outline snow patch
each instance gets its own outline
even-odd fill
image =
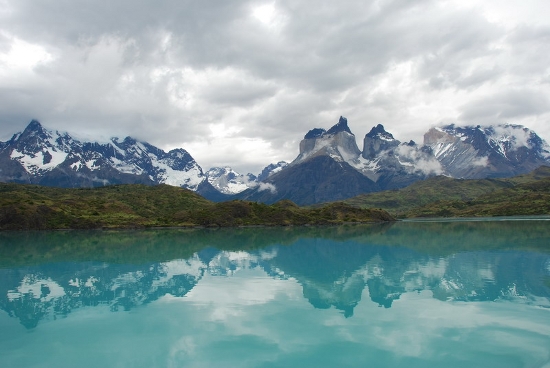
[[[11,159],[16,160],[21,163],[27,172],[33,174],[37,174],[41,171],[50,171],[56,167],[60,164],[63,163],[68,155],[68,153],[59,151],[52,149],[38,152],[34,154],[26,154],[14,149],[10,156]],[[46,154],[52,157],[48,163],[44,163]]]
[[[89,169],[93,171],[94,170],[99,169],[99,166],[96,166],[96,160],[88,160],[90,161],[86,161],[85,164]]]
[[[110,157],[109,160],[114,168],[120,172],[125,173],[139,175],[143,174],[143,169],[140,168],[134,164],[130,164],[126,162],[120,160],[115,157]]]
[[[192,190],[197,190],[198,185],[202,183],[205,179],[201,169],[195,164],[193,167],[186,171],[176,170],[174,169],[164,162],[154,159],[152,162],[153,166],[159,169],[159,173],[157,179],[160,183],[164,183],[169,185],[181,187],[185,187]]]

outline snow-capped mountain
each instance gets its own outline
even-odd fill
[[[504,177],[516,175],[528,172],[550,162],[550,146],[531,130],[520,125],[505,124],[485,127],[477,126],[458,127],[454,125],[432,128],[424,136],[424,144],[432,150],[434,155],[450,175],[457,178],[471,178]]]
[[[116,137],[104,142],[86,142],[72,137],[67,133],[45,129],[38,121],[33,120],[22,133],[15,134],[12,139],[0,145],[0,180],[5,181],[67,187],[84,187],[130,183],[153,184],[166,184],[181,187],[195,191],[208,197],[218,195],[217,191],[211,186],[201,168],[185,149],[176,149],[166,152],[145,142],[141,142],[129,137],[122,140]]]
[[[229,195],[234,195],[242,192],[247,189],[256,187],[271,175],[278,172],[288,165],[288,163],[284,161],[280,161],[280,162],[266,166],[258,176],[250,173],[245,174],[241,174],[237,172],[230,167],[216,167],[212,168],[205,173],[210,184],[216,189],[222,193]]]
[[[278,161],[280,162],[270,164],[263,169],[261,173],[257,176],[257,181],[260,182],[264,181],[266,179],[270,176],[280,171],[285,168],[288,164],[287,162],[283,161]]]
[[[370,131],[364,138],[364,147],[362,152],[357,146],[355,136],[348,127],[346,118],[340,117],[339,122],[327,131],[323,129],[316,128],[308,132],[300,144],[300,154],[290,165],[295,165],[317,156],[328,156],[338,162],[345,162],[376,183],[383,189],[390,189],[399,188],[431,175],[443,173],[443,168],[433,155],[430,150],[416,145],[413,141],[402,143],[396,139],[379,124]]]
[[[257,185],[257,177],[251,173],[245,174],[240,174],[229,167],[216,167],[209,169],[206,173],[207,179],[212,186],[222,193],[231,195],[239,193],[249,188]]]
[[[396,139],[379,124],[364,136],[362,151],[358,148],[355,137],[348,126],[347,119],[341,116],[338,123],[328,130],[317,128],[310,130],[301,142],[299,155],[289,165],[270,177],[263,179],[264,185],[243,192],[241,198],[271,203],[283,199],[290,199],[302,205],[345,199],[359,194],[382,190],[397,189],[434,175],[445,175],[458,178],[507,177],[529,172],[542,165],[550,165],[550,147],[535,132],[518,125],[500,125],[485,127],[456,127],[452,125],[440,128],[433,128],[425,134],[423,146],[411,141],[403,143]]]
[[[316,128],[309,131],[300,143],[300,152],[296,159],[283,169],[267,178],[256,188],[247,190],[241,194],[239,198],[271,203],[284,199],[289,199],[300,205],[340,200],[363,193],[380,190],[376,183],[360,172],[356,166],[363,167],[363,161],[354,136],[347,124],[347,118],[340,117],[339,122],[327,131],[320,128]]]
[[[300,152],[296,159],[278,173],[264,180],[270,190],[266,192],[265,187],[260,187],[243,192],[243,198],[268,202],[273,202],[283,199],[290,199],[302,205],[345,199],[359,194],[388,189],[400,188],[429,176],[443,173],[441,165],[427,148],[417,146],[414,142],[402,143],[397,140],[380,125],[376,126],[365,136],[363,152],[358,148],[355,135],[351,132],[346,117],[340,117],[339,122],[328,130],[316,128],[309,131],[300,143]]]
[[[430,176],[437,175],[445,173],[441,165],[434,156],[429,148],[422,146],[418,146],[413,140],[403,143],[393,137],[391,133],[387,132],[381,124],[376,125],[378,126],[372,128],[370,132],[366,134],[363,142],[364,146],[361,156],[361,161],[354,166],[362,172],[366,176],[377,183],[381,188],[388,189],[394,189],[403,187],[416,181],[424,179]]]
[[[321,128],[316,128],[309,131],[300,143],[300,152],[297,158],[290,164],[291,166],[300,164],[315,157],[322,156],[328,156],[338,162],[348,162],[358,159],[361,153],[357,146],[354,134],[352,133],[347,124],[347,118],[340,117],[339,122],[327,131]]]
[[[113,138],[99,142],[76,138],[67,133],[47,130],[37,121],[33,120],[23,132],[15,134],[8,142],[0,142],[0,181],[26,183],[65,187],[86,187],[125,183],[156,184],[163,183],[196,191],[208,199],[217,201],[237,198],[271,203],[287,198],[301,205],[306,205],[345,199],[360,194],[389,189],[397,189],[434,175],[444,175],[459,178],[507,177],[529,172],[542,165],[550,165],[550,146],[533,131],[520,125],[471,126],[459,127],[454,125],[432,128],[425,134],[423,146],[412,142],[400,142],[379,123],[364,136],[362,151],[357,145],[355,135],[351,132],[346,118],[341,117],[331,129],[315,128],[309,131],[301,142],[298,156],[289,164],[283,161],[269,165],[257,176],[250,174],[242,175],[228,167],[214,168],[205,173],[188,152],[180,148],[166,152],[150,144],[127,137],[123,139]]]

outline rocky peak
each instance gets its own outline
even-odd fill
[[[25,130],[26,131],[42,131],[43,129],[43,128],[40,122],[34,119],[28,124],[28,125]]]
[[[378,124],[377,126],[372,128],[370,132],[366,134],[366,137],[371,138],[378,138],[388,140],[393,140],[394,138],[392,134],[386,131],[383,125],[382,124]]]
[[[275,164],[270,164],[264,168],[257,178],[258,181],[263,181],[269,177],[270,176],[276,173],[281,171],[283,169],[288,165],[288,163],[284,161],[280,161]]]
[[[338,123],[333,126],[327,131],[321,128],[315,128],[309,131],[304,137],[304,139],[311,139],[318,138],[331,135],[335,135],[341,132],[346,132],[352,135],[353,134],[348,126],[347,119],[344,117],[340,116]]]
[[[21,134],[19,137],[19,141],[24,141],[30,138],[34,138],[44,140],[51,138],[47,131],[43,127],[37,120],[32,120]]]
[[[122,143],[125,145],[129,146],[134,145],[137,143],[136,139],[133,138],[129,136],[125,137]]]
[[[365,135],[364,142],[364,146],[362,154],[362,157],[366,159],[371,160],[378,156],[382,152],[391,150],[399,145],[400,141],[396,140],[391,133],[387,132],[381,124],[379,124],[375,127],[373,127],[369,133]]]
[[[315,128],[311,130],[304,136],[304,139],[312,139],[323,136],[326,132],[326,130],[321,128]]]
[[[361,153],[356,144],[355,137],[347,125],[347,119],[341,116],[337,124],[336,124],[327,131],[321,128],[316,128],[309,131],[300,143],[300,155],[294,160],[292,164],[297,164],[313,157],[322,155],[329,156],[338,161],[346,161],[357,159]]]
[[[344,131],[350,134],[353,134],[349,128],[347,124],[348,124],[347,119],[344,117],[340,116],[339,121],[339,122],[329,129],[326,133],[327,134],[336,134]]]

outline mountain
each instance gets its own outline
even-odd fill
[[[268,178],[271,175],[276,173],[280,171],[287,166],[288,166],[288,163],[284,161],[278,161],[280,162],[270,164],[264,168],[261,172],[257,177],[257,182],[261,182]]]
[[[47,130],[38,121],[33,120],[22,133],[17,133],[8,141],[0,144],[0,181],[63,187],[90,187],[114,184],[166,184],[192,190],[212,200],[223,199],[223,195],[212,187],[202,169],[186,150],[179,148],[166,152],[150,144],[127,137],[122,140],[116,137],[103,142],[88,142],[71,137],[68,133]]]
[[[443,167],[434,156],[430,148],[425,146],[418,146],[413,140],[403,143],[393,137],[391,133],[387,132],[381,124],[376,125],[378,126],[372,128],[370,132],[366,134],[363,143],[363,150],[361,154],[362,162],[362,166],[357,166],[362,173],[374,181],[384,190],[401,188],[419,180],[425,179],[428,177],[445,173]]]
[[[360,194],[389,189],[400,188],[427,177],[442,173],[442,166],[436,159],[429,148],[417,146],[414,142],[402,143],[397,140],[380,125],[376,126],[365,136],[363,152],[358,148],[355,135],[351,132],[346,118],[340,117],[339,122],[329,129],[315,128],[309,131],[301,142],[299,154],[294,161],[280,171],[268,178],[259,187],[242,192],[242,198],[270,203],[283,199],[289,199],[303,205],[346,199]]]
[[[235,171],[230,167],[216,167],[209,169],[206,173],[209,183],[220,192],[227,195],[234,195],[243,192],[244,190],[258,186],[260,182],[266,179],[271,175],[281,170],[289,164],[284,161],[281,161],[275,164],[271,164],[265,167],[258,176],[250,173],[246,174],[241,174]]]
[[[210,169],[205,173],[210,184],[216,189],[222,193],[230,195],[239,193],[253,186],[257,185],[257,177],[251,173],[245,174],[240,174],[229,167],[215,167]]]
[[[440,175],[455,178],[474,179],[511,177],[531,171],[542,165],[550,165],[550,146],[533,131],[520,125],[467,126],[461,127],[453,125],[432,128],[425,134],[423,144],[399,141],[379,123],[364,136],[362,149],[358,148],[356,137],[349,127],[346,117],[340,117],[337,123],[328,129],[314,128],[307,132],[300,143],[298,156],[289,164],[283,161],[266,166],[259,175],[241,174],[228,167],[215,167],[205,173],[188,152],[180,148],[166,152],[150,144],[128,137],[123,139],[113,138],[99,142],[76,138],[66,133],[47,130],[37,121],[33,120],[23,132],[16,134],[8,142],[0,142],[0,181],[64,187],[88,187],[127,183],[142,184],[167,184],[192,190],[213,201],[224,201],[236,198],[271,203],[287,198],[302,206],[346,199],[362,194],[403,188],[416,182]]]
[[[356,144],[355,137],[351,132],[344,117],[340,117],[339,122],[327,131],[320,128],[316,128],[308,132],[300,143],[300,151],[297,158],[281,170],[271,175],[255,188],[244,191],[239,198],[269,203],[273,203],[282,199],[288,199],[300,205],[304,205],[345,199],[362,193],[380,190],[377,184],[359,171],[354,166],[361,165],[360,152]]]
[[[338,123],[329,129],[315,128],[309,131],[300,143],[300,152],[294,161],[274,175],[263,180],[259,186],[241,193],[242,198],[265,202],[274,202],[281,199],[290,199],[301,205],[346,199],[361,194],[403,188],[416,182],[440,175],[457,178],[484,178],[507,177],[526,173],[542,165],[550,165],[550,146],[534,132],[519,125],[498,125],[486,127],[457,127],[452,125],[430,129],[424,136],[424,144],[420,145],[413,141],[400,142],[380,124],[374,127],[364,137],[362,151],[358,148],[355,136],[350,129],[346,118],[340,117]]]
[[[475,126],[458,127],[453,124],[448,126],[432,128],[424,136],[424,144],[432,150],[435,156],[449,175],[458,178],[475,178],[508,177],[529,172],[542,165],[548,165],[550,161],[550,146],[531,130],[520,125],[505,124],[486,127]]]

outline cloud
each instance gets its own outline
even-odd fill
[[[0,124],[5,140],[35,117],[49,128],[106,135],[133,136],[164,148],[184,147],[207,169],[219,162],[255,173],[274,159],[290,161],[296,155],[299,139],[313,127],[334,125],[341,114],[347,117],[353,131],[366,132],[380,122],[399,139],[421,141],[422,134],[437,122],[524,123],[549,140],[550,103],[546,97],[550,92],[550,56],[546,51],[550,22],[532,9],[548,7],[544,1],[531,0],[524,7],[509,1],[466,2],[450,0],[443,6],[436,0],[415,1],[387,0],[372,2],[349,0],[338,2],[302,0],[268,2],[255,0],[193,2],[165,0],[154,3],[124,0],[109,3],[53,1],[5,0],[0,16]],[[212,140],[223,146],[238,146],[244,141],[268,143],[272,153],[250,159],[247,154],[227,156],[210,152]],[[218,138],[209,127],[220,123],[231,127],[239,133]]]
[[[417,146],[412,147],[404,144],[402,144],[397,147],[397,153],[399,157],[400,161],[410,162],[413,167],[415,171],[419,171],[426,175],[440,175],[444,173],[444,170],[441,164],[434,156],[430,156],[423,152],[419,150]]]
[[[472,166],[476,166],[487,167],[489,163],[489,157],[487,156],[482,156],[484,157],[480,157],[472,161],[471,164]]]
[[[510,140],[512,147],[516,150],[521,147],[531,148],[531,144],[529,141],[531,137],[531,131],[525,128],[520,128],[519,126],[509,125],[500,125],[494,127],[494,131],[497,139],[504,140]]]
[[[550,110],[550,99],[545,95],[539,91],[533,89],[524,88],[520,89],[505,90],[468,103],[463,106],[462,110],[461,119],[480,122],[510,121],[511,119],[522,118],[529,115],[545,113]]]
[[[277,192],[276,186],[270,183],[268,183],[260,182],[258,185],[258,191],[264,191],[269,190],[272,194],[276,194]]]

